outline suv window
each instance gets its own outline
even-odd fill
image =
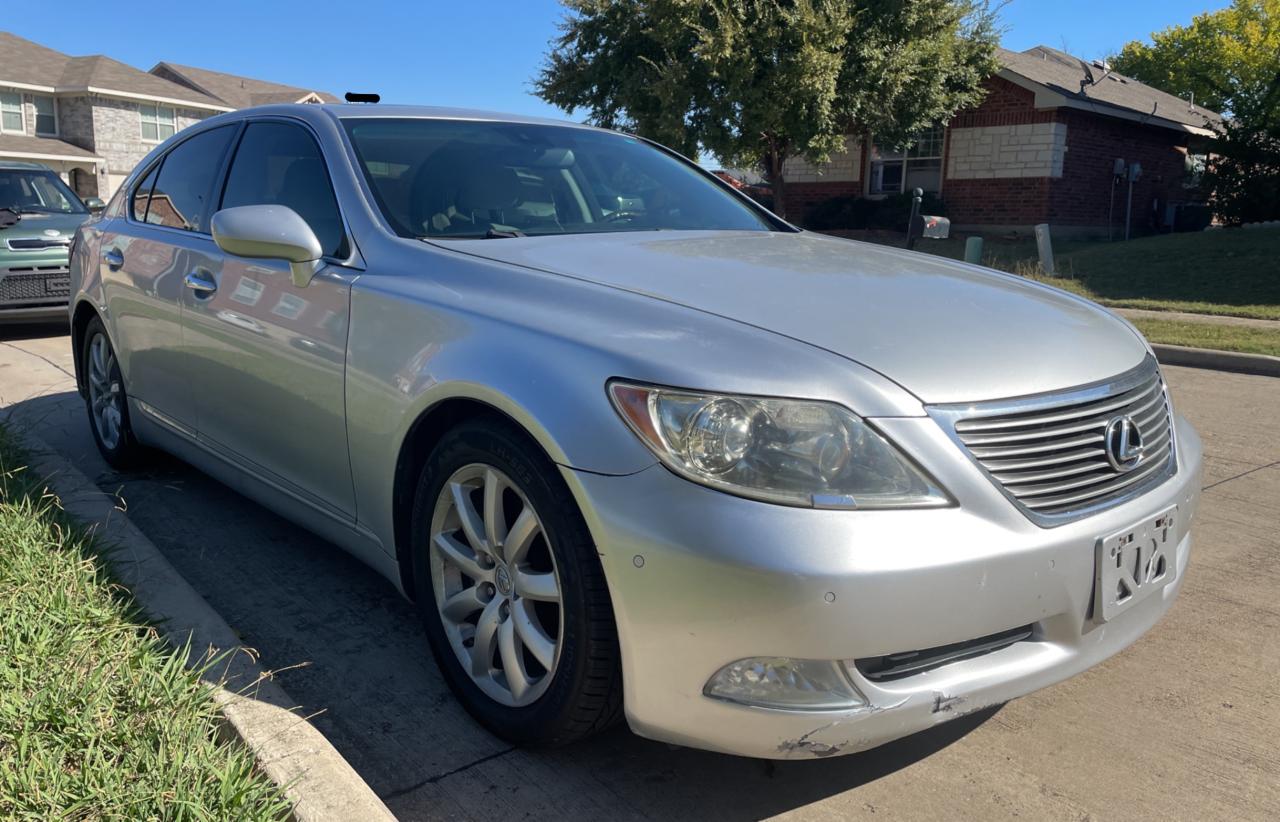
[[[192,137],[179,144],[166,155],[160,167],[159,175],[149,200],[146,222],[204,233],[208,232],[208,223],[213,211],[208,204],[225,153],[235,129],[233,125],[215,128]]]
[[[279,122],[256,122],[247,127],[232,162],[220,208],[263,204],[287,206],[300,215],[314,231],[326,256],[341,257],[346,255],[345,237],[337,201],[317,143],[305,129],[296,125]]]

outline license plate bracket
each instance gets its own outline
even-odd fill
[[[1173,505],[1136,525],[1098,540],[1096,545],[1094,619],[1099,622],[1106,622],[1128,610],[1172,581],[1176,575],[1177,506]]]

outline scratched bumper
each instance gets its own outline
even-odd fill
[[[1199,496],[1201,460],[1200,441],[1186,420],[1176,419],[1178,473],[1142,497],[1081,521],[1046,530],[1029,523],[955,447],[930,419],[908,418],[876,422],[948,488],[960,503],[953,509],[912,511],[824,511],[790,508],[745,500],[693,485],[656,466],[628,477],[606,477],[564,469],[597,541],[613,599],[622,649],[626,716],[639,735],[682,745],[763,758],[804,758],[855,753],[1036,690],[1087,669],[1131,644],[1158,621],[1177,595],[1186,571],[1191,542],[1189,530]],[[758,656],[848,660],[852,678],[870,704],[846,711],[787,711],[747,707],[710,698],[702,693],[707,680],[729,661]],[[1175,581],[1108,623],[1100,624],[1091,617],[1095,546],[1099,538],[1135,524],[1173,504],[1178,505]],[[888,682],[873,683],[854,670],[851,660],[966,641],[1033,624],[1033,637],[996,651]]]

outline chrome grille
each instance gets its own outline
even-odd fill
[[[1165,387],[1155,362],[1149,357],[1141,366],[1112,380],[1061,393],[972,405],[932,407],[930,411],[984,471],[1032,519],[1042,525],[1059,524],[1115,505],[1140,493],[1170,476],[1174,469],[1173,431]],[[1109,423],[1125,415],[1133,420],[1141,436],[1142,453],[1136,464],[1123,469],[1108,456],[1106,434]]]

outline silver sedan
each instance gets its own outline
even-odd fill
[[[438,667],[464,706],[492,732],[520,744],[570,743],[624,718],[639,735],[758,758],[822,757],[862,750],[1070,677],[1130,645],[1171,607],[1187,568],[1202,459],[1197,433],[1172,410],[1153,352],[1132,326],[1092,303],[1024,279],[946,260],[798,231],[683,158],[640,138],[577,125],[456,110],[370,106],[272,106],[219,115],[175,135],[141,163],[103,213],[81,229],[73,246],[71,315],[79,383],[97,445],[114,466],[134,465],[156,447],[177,455],[344,548],[386,576],[418,605]]]

